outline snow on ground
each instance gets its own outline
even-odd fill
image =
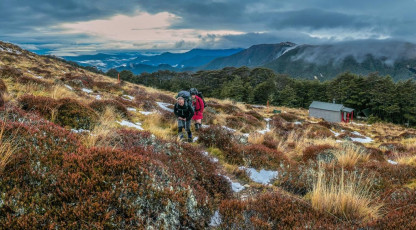
[[[19,55],[23,53],[17,50],[14,50],[10,48],[6,47],[1,47],[0,45],[0,51],[6,51],[10,53],[14,53]]]
[[[172,109],[167,106],[171,106],[173,104],[161,102],[156,102],[161,109],[162,107],[162,109],[170,112],[174,112],[173,109]]]
[[[212,162],[218,162],[219,160],[217,158],[209,156],[209,153],[205,151],[204,150],[203,155],[204,155],[208,157],[209,157]]]
[[[332,130],[329,130],[336,136],[334,137],[337,137],[341,134]]]
[[[365,138],[352,138],[351,137],[352,141],[363,143],[369,143],[373,141],[374,140],[369,137],[364,136],[364,137]],[[362,136],[364,135],[361,135],[359,132],[355,131],[351,133],[357,135],[359,136]]]
[[[399,164],[395,161],[389,160],[386,161],[391,164],[395,165]]]
[[[265,108],[265,106],[261,105],[252,105],[253,108]]]
[[[297,125],[301,125],[303,123],[299,121],[295,121],[294,124]]]
[[[90,130],[80,129],[71,129],[71,131],[75,133],[79,133],[88,132],[89,134]]]
[[[219,213],[218,209],[217,212],[216,210],[210,220],[209,226],[214,227],[218,227],[221,223],[222,222],[221,217],[219,214]]]
[[[243,166],[238,168],[245,170],[249,175],[250,179],[254,181],[255,182],[265,184],[265,185],[270,184],[270,181],[278,176],[278,172],[277,171],[267,170],[262,169],[259,171],[253,168],[247,168]]]
[[[197,137],[197,136],[193,138],[193,142],[196,142],[197,141],[199,137]]]
[[[201,127],[204,128],[209,128],[211,126],[202,124]]]
[[[260,134],[266,134],[266,133],[271,131],[270,128],[270,123],[271,119],[270,118],[266,118],[264,119],[266,122],[266,129],[258,131]]]
[[[43,79],[44,77],[37,75],[33,76],[38,79]]]
[[[72,90],[74,89],[70,86],[66,84],[64,86],[70,90]]]
[[[145,130],[141,127],[141,123],[137,122],[138,123],[133,123],[129,121],[125,120],[120,121],[122,122],[117,121],[117,123],[121,124],[120,125],[129,127],[134,128],[141,130]]]
[[[101,100],[101,98],[102,100],[101,95],[96,95],[96,100]]]
[[[135,100],[134,99],[134,97],[129,95],[121,95],[131,101]]]
[[[225,178],[231,183],[232,189],[235,192],[239,192],[243,190],[244,188],[245,190],[245,187],[239,183],[238,182],[234,182],[227,176],[223,175],[224,179]]]
[[[136,112],[138,110],[136,108],[128,107],[127,109],[128,111],[132,111]]]
[[[250,135],[250,133],[243,133],[242,135],[248,138]]]
[[[93,93],[93,90],[85,88],[82,88],[81,90],[86,93],[91,94],[89,93]]]
[[[342,143],[344,141],[340,140],[336,140],[336,143]]]
[[[153,113],[154,112],[148,111],[140,111],[140,113],[146,116],[147,116]]]
[[[228,127],[226,126],[222,126],[222,128],[228,131],[232,132],[236,132],[236,130]]]

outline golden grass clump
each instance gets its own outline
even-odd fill
[[[366,153],[364,149],[358,146],[350,144],[346,144],[348,145],[343,145],[341,149],[334,152],[334,155],[337,161],[337,162],[341,167],[350,168],[354,166],[359,162],[366,162],[370,159],[370,155]]]
[[[4,134],[5,128],[4,123],[0,129],[0,174],[2,173],[5,167],[10,161],[15,151],[15,147],[13,144],[13,139],[6,139],[4,136]]]
[[[98,123],[88,135],[83,136],[82,142],[85,146],[90,147],[100,146],[104,146],[107,144],[99,141],[104,139],[106,139],[102,137],[106,137],[110,132],[116,128],[116,121],[121,115],[116,113],[112,107],[107,107],[104,112],[100,114],[100,118]]]
[[[333,174],[331,177],[326,176],[322,170],[319,171],[317,179],[309,196],[313,208],[320,211],[328,212],[342,219],[349,221],[358,220],[366,222],[372,220],[378,219],[380,216],[380,210],[383,204],[376,204],[374,200],[375,195],[371,192],[372,184],[370,178],[364,179],[362,174],[358,176],[355,174],[351,174],[345,177],[343,168],[341,174],[337,176]]]
[[[156,136],[163,139],[169,139],[176,135],[177,131],[177,123],[175,122],[171,122],[165,123],[161,113],[153,113],[152,114],[145,116],[144,117],[143,128],[150,132]]]

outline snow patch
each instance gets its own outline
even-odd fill
[[[238,182],[234,182],[227,176],[223,175],[223,177],[229,181],[231,183],[232,189],[235,192],[239,192],[243,190],[244,188],[245,190],[245,187],[239,183]]]
[[[134,128],[141,130],[145,130],[141,127],[141,123],[137,122],[138,123],[133,123],[129,121],[125,120],[122,120],[122,122],[117,121],[117,123],[121,124],[120,125],[129,127]]]
[[[71,131],[75,133],[79,133],[88,132],[89,134],[90,130],[80,129],[71,129]]]
[[[168,106],[171,106],[172,104],[161,102],[156,102],[158,106],[164,110],[171,112],[174,112],[173,109],[168,108]]]
[[[133,101],[134,99],[134,97],[129,95],[121,95],[124,97],[128,100]]]
[[[96,100],[101,100],[101,98],[102,100],[101,95],[96,95],[95,98],[96,96]]]
[[[127,109],[128,111],[132,111],[136,112],[138,110],[136,108],[128,107]]]
[[[153,113],[154,112],[148,111],[140,111],[140,113],[146,116],[147,116]]]
[[[209,128],[211,126],[202,124],[201,127],[204,128]]]
[[[270,124],[271,118],[264,118],[264,119],[266,122],[266,129],[258,131],[260,134],[266,134],[266,133],[271,131],[270,128]]]
[[[278,172],[277,171],[267,170],[262,169],[259,171],[253,168],[246,168],[243,166],[238,168],[245,170],[249,175],[250,179],[254,181],[255,182],[267,185],[271,183],[269,182],[278,176]]]
[[[391,164],[396,165],[399,163],[395,161],[393,161],[388,159],[387,162]]]
[[[352,141],[363,143],[369,143],[373,141],[374,140],[369,137],[364,136],[359,133],[360,132],[355,131],[351,133],[359,136],[363,136],[365,138],[352,138],[351,137]]]
[[[33,76],[38,79],[44,79],[44,77],[37,75]]]
[[[332,130],[329,130],[336,136],[334,137],[337,137],[341,134]]]
[[[295,121],[294,124],[297,125],[301,125],[303,123],[299,121]]]
[[[89,93],[93,93],[93,90],[85,88],[82,88],[81,90],[86,93],[91,94]]]
[[[216,210],[210,220],[209,226],[213,227],[217,227],[221,225],[220,224],[222,223],[221,215],[220,217],[219,212],[220,211]]]
[[[236,132],[236,130],[228,127],[226,126],[222,126],[222,128],[228,131],[232,132]]]
[[[340,140],[336,140],[336,143],[342,143],[344,141]]]
[[[64,86],[70,90],[72,90],[74,89],[70,86],[66,84]]]
[[[197,136],[193,138],[193,142],[196,142],[197,141],[199,137],[197,137]]]

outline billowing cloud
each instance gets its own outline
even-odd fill
[[[208,48],[225,48],[246,47],[261,43],[277,43],[283,41],[290,41],[298,43],[317,43],[350,41],[364,39],[392,39],[416,42],[416,15],[413,11],[416,7],[416,1],[412,0],[393,1],[381,0],[373,1],[351,0],[346,1],[304,0],[283,1],[267,0],[252,1],[246,0],[211,0],[201,1],[179,0],[97,0],[91,1],[69,0],[64,1],[42,0],[1,0],[0,5],[0,39],[24,45],[33,50],[46,50],[56,54],[73,54],[81,52],[97,52],[101,50],[134,49],[148,50],[152,49],[167,50],[183,50],[197,47]]]

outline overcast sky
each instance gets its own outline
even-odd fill
[[[254,1],[242,0],[82,0],[0,0],[0,40],[16,43],[35,52],[49,52],[56,55],[67,55],[93,53],[109,50],[130,50],[181,51],[196,48],[246,48],[255,44],[289,41],[301,44],[313,44],[368,39],[388,39],[416,42],[416,0],[344,0],[258,0]]]

